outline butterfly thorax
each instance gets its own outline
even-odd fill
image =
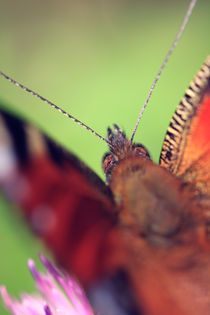
[[[190,198],[190,194],[189,189],[183,187],[182,183],[167,170],[153,163],[150,158],[148,152],[145,147],[139,144],[133,144],[128,140],[123,132],[116,125],[114,134],[111,129],[108,129],[108,138],[112,145],[110,149],[112,152],[105,156],[104,161],[104,169],[118,209],[120,218],[122,224],[131,228],[134,233],[147,236],[153,240],[160,242],[160,238],[167,239],[175,234],[183,228],[186,228],[185,222],[190,222],[188,209],[189,207],[188,202]]]

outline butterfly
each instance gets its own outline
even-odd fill
[[[103,157],[103,165],[108,185],[74,155],[66,151],[37,129],[6,112],[1,110],[0,123],[0,153],[1,158],[0,183],[5,195],[23,211],[26,220],[37,235],[42,238],[53,253],[59,265],[76,276],[89,293],[95,300],[95,292],[103,291],[107,284],[110,291],[113,286],[118,293],[117,298],[128,314],[209,314],[210,308],[210,222],[209,217],[210,207],[210,55],[191,83],[175,112],[169,124],[161,152],[159,166],[153,163],[147,150],[142,144],[133,144],[117,125],[107,130],[110,151]]]

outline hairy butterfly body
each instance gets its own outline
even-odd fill
[[[114,124],[114,130],[108,129],[108,138],[111,152],[105,155],[103,163],[108,186],[78,159],[58,146],[36,129],[5,112],[1,113],[1,158],[0,179],[2,188],[7,196],[24,211],[25,217],[33,229],[45,242],[52,251],[59,264],[77,276],[80,281],[90,292],[103,279],[116,279],[115,283],[121,283],[122,296],[126,294],[124,301],[120,301],[124,308],[128,314],[210,314],[210,249],[209,242],[210,180],[209,176],[210,158],[210,56],[206,61],[192,82],[184,97],[178,106],[168,128],[160,158],[160,166],[153,164],[146,148],[140,144],[132,144],[118,126]],[[107,304],[104,312],[111,314],[111,310],[106,311]]]

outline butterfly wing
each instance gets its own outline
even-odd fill
[[[62,149],[37,129],[1,110],[0,119],[0,184],[7,197],[24,212],[25,217],[33,229],[45,242],[54,254],[58,262],[64,267],[76,275],[84,285],[91,283],[101,275],[104,275],[118,263],[119,256],[115,244],[119,241],[115,227],[117,216],[113,209],[112,195],[108,188],[101,179],[72,154]]]
[[[172,118],[166,134],[160,158],[160,165],[168,169],[185,183],[190,184],[195,192],[196,195],[201,196],[210,196],[210,57],[209,55],[204,64],[191,83],[183,98],[177,108]]]

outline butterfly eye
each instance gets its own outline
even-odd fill
[[[109,167],[113,160],[113,158],[112,154],[108,153],[104,155],[103,161],[103,165],[104,173],[106,173],[108,167]]]
[[[147,149],[141,144],[134,144],[133,147],[134,152],[135,152],[139,155],[144,156],[142,157],[149,158],[150,160],[150,155]]]

